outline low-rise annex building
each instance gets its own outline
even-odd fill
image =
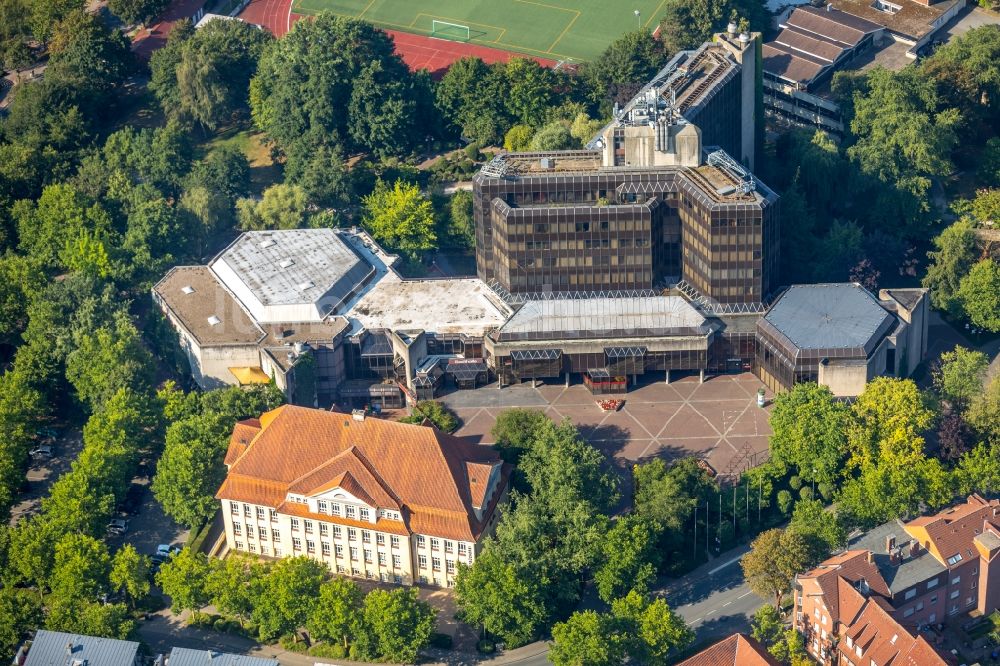
[[[780,662],[773,658],[757,640],[745,634],[735,633],[678,664],[678,666],[778,666]]]
[[[472,445],[429,426],[408,425],[380,419],[285,405],[256,418],[237,423],[225,459],[229,473],[216,495],[222,504],[227,544],[231,550],[271,557],[306,555],[326,564],[335,573],[385,582],[451,587],[459,564],[473,564],[483,541],[494,529],[507,494],[511,468],[491,448]]]

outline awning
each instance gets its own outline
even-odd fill
[[[451,375],[461,381],[468,381],[476,379],[480,375],[487,372],[487,366],[485,360],[479,359],[457,359],[449,362],[445,370],[446,373]]]
[[[259,367],[230,367],[228,369],[238,381],[239,385],[243,386],[257,384],[266,384],[270,382],[270,377]]]
[[[587,375],[593,379],[610,379],[610,373],[606,369],[602,368],[595,368],[593,369],[587,369]]]
[[[615,359],[637,357],[644,357],[647,352],[647,347],[613,347],[604,349],[607,358],[611,359]]]
[[[558,349],[542,349],[538,350],[513,350],[510,355],[512,359],[516,361],[537,360],[555,360],[561,357],[562,351]]]
[[[397,396],[401,393],[401,389],[397,386],[393,384],[380,384],[362,385],[357,384],[341,386],[339,393],[342,398],[364,398],[384,396]]]

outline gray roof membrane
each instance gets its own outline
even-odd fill
[[[285,305],[314,302],[330,293],[339,302],[351,294],[373,270],[333,229],[297,229],[293,230],[256,231],[244,233],[219,256],[263,305]]]
[[[858,284],[837,284],[793,285],[782,294],[763,318],[799,349],[864,348],[867,352],[869,343],[880,338],[890,331],[894,322],[894,317],[880,305],[875,297]]]

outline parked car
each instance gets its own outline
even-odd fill
[[[109,534],[117,536],[125,534],[128,530],[129,524],[128,520],[117,518],[113,518],[108,524],[106,529]]]
[[[33,457],[41,457],[49,458],[53,457],[52,446],[48,444],[43,444],[36,447],[29,451],[29,454]]]
[[[180,552],[180,547],[164,544],[158,545],[155,553],[151,558],[154,563],[159,564],[167,560],[174,555]]]

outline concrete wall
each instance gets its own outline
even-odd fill
[[[835,396],[844,397],[852,397],[860,394],[867,383],[869,364],[859,360],[839,361],[834,359],[826,363],[819,364],[818,383],[827,386]]]

